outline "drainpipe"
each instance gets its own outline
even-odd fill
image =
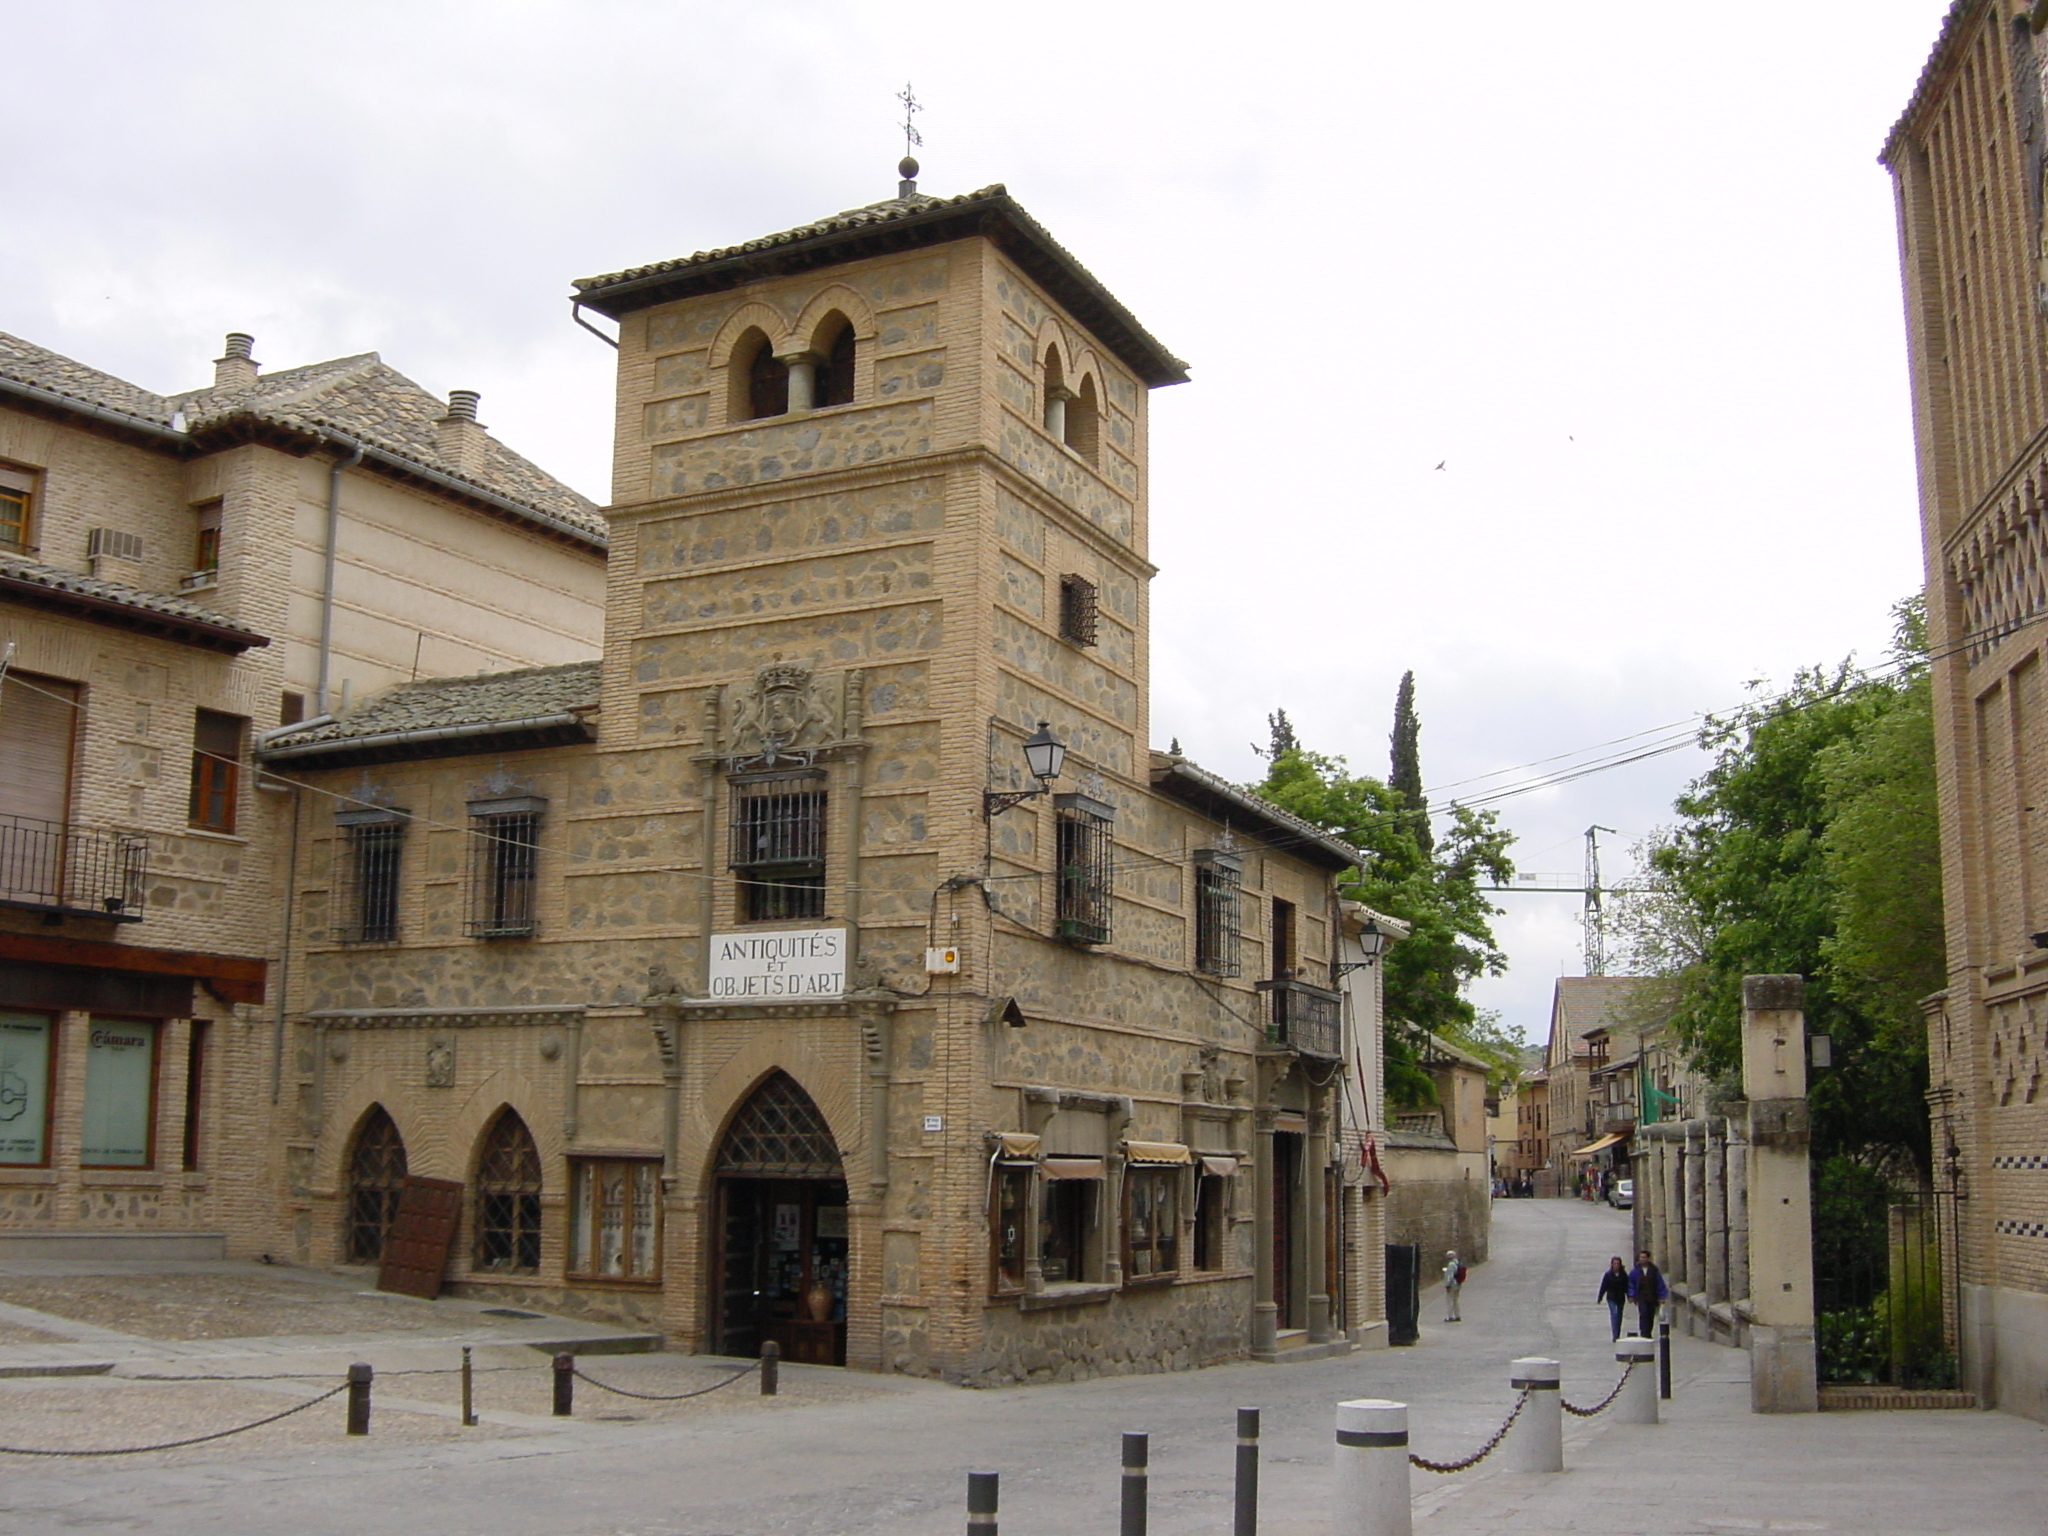
[[[365,451],[364,444],[338,435],[333,440],[338,446],[345,445],[352,451],[345,457],[338,454],[330,464],[326,514],[317,675],[314,706],[315,715],[328,715],[333,615],[338,555],[338,532],[342,473],[362,461]]]

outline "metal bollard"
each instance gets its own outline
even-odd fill
[[[1122,1478],[1120,1536],[1146,1536],[1147,1523],[1148,1467],[1148,1434],[1127,1432],[1122,1436]]]
[[[474,1427],[479,1423],[474,1411],[472,1349],[465,1345],[462,1350],[461,1377],[461,1422],[464,1427]]]
[[[771,1397],[777,1395],[779,1384],[779,1370],[780,1350],[777,1341],[769,1340],[762,1343],[760,1358],[760,1395]]]
[[[999,1474],[994,1472],[969,1472],[968,1477],[967,1536],[997,1536],[998,1526],[997,1520],[999,1487]]]
[[[1659,1398],[1667,1400],[1672,1397],[1670,1329],[1670,1320],[1667,1312],[1660,1316],[1658,1327],[1658,1352]]]
[[[348,1379],[346,1433],[351,1436],[365,1436],[369,1435],[373,1373],[372,1367],[366,1363],[354,1363],[348,1369]]]
[[[1343,1402],[1336,1407],[1333,1536],[1413,1536],[1408,1440],[1408,1404],[1389,1400],[1366,1399]]]
[[[1240,1407],[1237,1411],[1236,1483],[1233,1536],[1256,1536],[1257,1525],[1259,1463],[1260,1409]]]
[[[1521,1472],[1556,1473],[1564,1470],[1562,1443],[1562,1403],[1560,1385],[1560,1363],[1555,1359],[1531,1357],[1512,1361],[1510,1387],[1518,1392],[1526,1390],[1529,1395],[1503,1445],[1504,1464]]]
[[[1615,1418],[1619,1422],[1655,1425],[1659,1422],[1659,1402],[1655,1367],[1656,1345],[1646,1338],[1625,1336],[1616,1342],[1615,1358],[1619,1364],[1634,1366],[1614,1405]]]
[[[553,1357],[553,1416],[568,1417],[573,1414],[574,1375],[575,1367],[574,1355],[561,1352]]]

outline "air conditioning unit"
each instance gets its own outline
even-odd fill
[[[88,554],[92,558],[106,557],[139,563],[144,557],[144,541],[139,534],[109,528],[94,528],[89,531]]]

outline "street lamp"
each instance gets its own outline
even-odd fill
[[[1048,722],[1040,721],[1036,732],[1021,743],[1028,771],[1039,781],[1036,788],[1016,791],[984,791],[984,819],[990,819],[1029,799],[1047,794],[1052,781],[1061,775],[1068,748],[1051,734]]]
[[[1364,959],[1356,961],[1340,961],[1335,964],[1334,971],[1338,979],[1353,971],[1372,967],[1384,950],[1388,937],[1372,918],[1367,918],[1359,928],[1356,938]]]

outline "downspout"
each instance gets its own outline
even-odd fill
[[[345,458],[338,454],[330,464],[325,527],[325,539],[314,711],[316,715],[329,715],[329,696],[333,618],[338,554],[338,533],[342,474],[362,461],[365,453],[364,444],[338,435],[333,440],[337,446],[346,445],[352,450]]]
[[[292,952],[296,936],[293,924],[299,856],[301,809],[301,792],[294,786],[291,791],[290,805],[291,829],[283,907],[283,943],[279,959],[273,1025],[270,1101],[274,1107],[280,1102],[287,1033],[287,1000]]]

